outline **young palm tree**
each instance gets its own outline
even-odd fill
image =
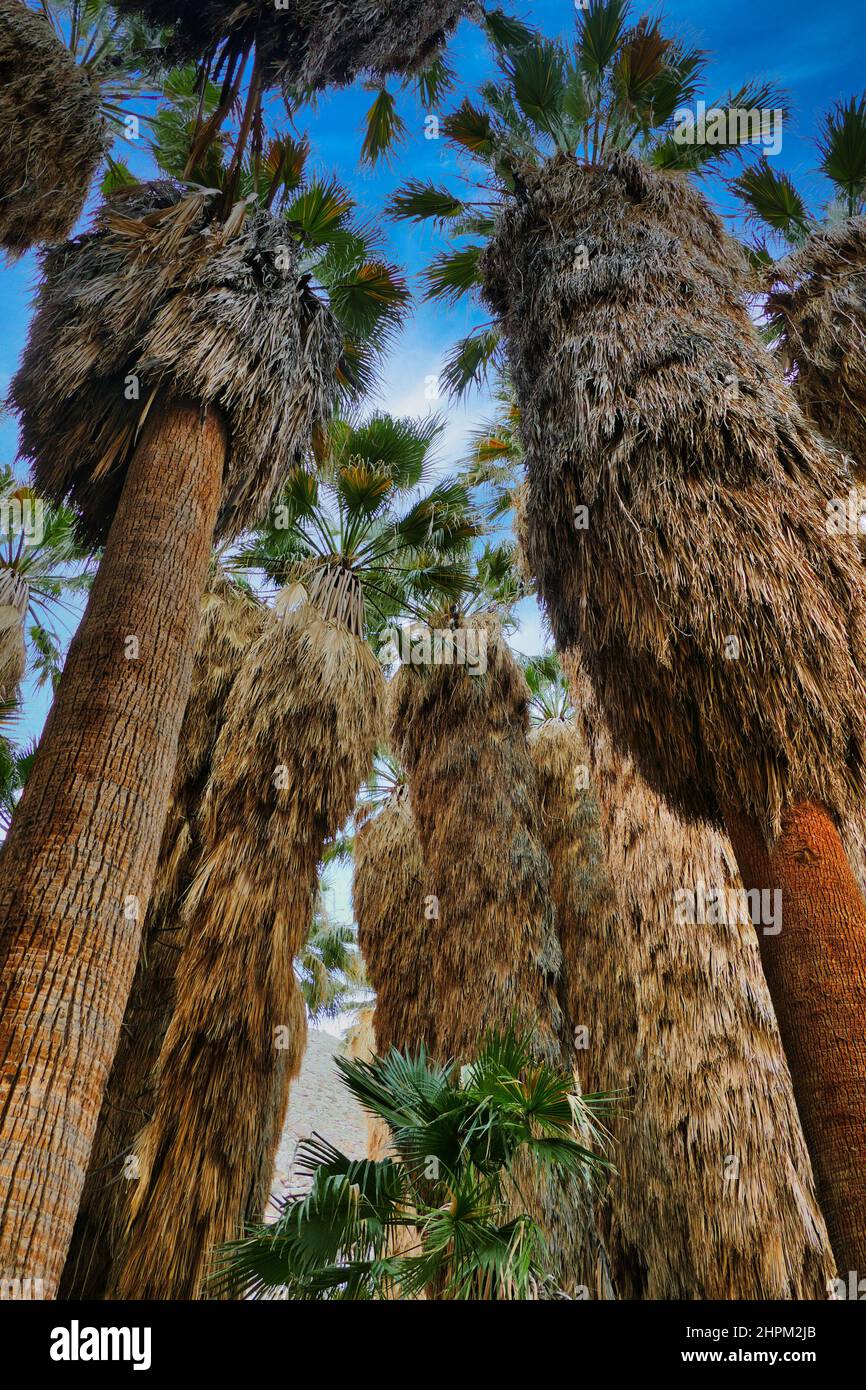
[[[375,417],[354,429],[339,419],[316,442],[322,478],[298,468],[265,524],[232,558],[234,567],[263,572],[269,581],[286,585],[260,636],[241,663],[213,747],[195,851],[167,906],[174,924],[182,926],[173,1005],[146,1092],[147,1122],[130,1147],[136,1179],[125,1191],[129,1231],[120,1235],[108,1289],[124,1297],[197,1298],[212,1247],[262,1215],[291,1082],[301,1063],[306,1035],[304,999],[291,970],[308,937],[326,839],[341,830],[369,768],[380,732],[381,674],[367,639],[417,594],[452,591],[466,581],[461,559],[477,528],[466,512],[465,491],[445,481],[423,490],[439,425]],[[180,1228],[171,1213],[180,1191],[186,1193],[187,1215]],[[111,1170],[96,1177],[104,1189],[115,1178]],[[113,1149],[115,1168],[127,1156]]]
[[[122,103],[151,86],[142,71],[155,38],[139,20],[117,18],[104,0],[45,0],[37,7],[20,0],[0,0],[0,247],[12,257],[41,242],[57,242],[68,236],[81,211],[99,165],[106,157],[115,134],[126,132],[128,118]]]
[[[553,1256],[537,1223],[524,1207],[527,1170],[540,1182],[551,1176],[584,1177],[604,1167],[604,1161],[583,1138],[595,1136],[595,1105],[574,1093],[571,1073],[541,1062],[533,1045],[512,1035],[492,1036],[466,1067],[431,1062],[423,1048],[415,1054],[394,1051],[367,1061],[336,1059],[342,1082],[369,1115],[388,1127],[393,1155],[377,1160],[352,1160],[318,1136],[299,1145],[299,1171],[313,1179],[307,1196],[287,1198],[275,1225],[251,1229],[243,1240],[224,1248],[218,1283],[250,1298],[282,1296],[297,1300],[388,1299],[398,1286],[401,1299],[531,1299],[558,1295]]]
[[[530,746],[538,780],[563,959],[564,996],[573,1026],[583,1031],[582,1080],[591,1090],[625,1087],[629,1096],[610,1116],[618,1167],[609,1187],[604,1233],[619,1296],[632,1299],[825,1298],[835,1270],[752,926],[742,922],[688,921],[675,908],[684,888],[700,882],[709,893],[738,886],[731,850],[706,827],[683,825],[645,785],[629,760],[615,754],[575,653],[568,653],[569,693],[553,657],[529,664],[526,675],[533,692]]]
[[[419,839],[412,812],[408,783],[397,764],[380,752],[373,795],[356,812],[353,882],[353,904],[358,927],[358,942],[376,999],[372,1025],[376,1042],[371,1050],[386,1053],[393,1048],[415,1051],[422,1045],[431,1048],[433,1017],[430,997],[430,923],[425,917],[424,869]]]
[[[12,390],[37,485],[51,500],[70,499],[80,513],[80,530],[94,542],[107,535],[105,554],[2,857],[0,971],[0,1072],[10,1091],[2,1122],[0,1170],[4,1192],[0,1267],[20,1277],[30,1272],[54,1290],[71,1232],[106,1076],[112,1063],[153,879],[191,673],[199,610],[214,534],[228,539],[261,516],[344,384],[353,391],[405,299],[405,290],[351,219],[352,201],[334,186],[293,187],[279,156],[250,175],[260,200],[238,202],[224,220],[215,214],[207,188],[188,191],[168,180],[111,193],[89,234],[47,253],[31,336]],[[35,1173],[44,1178],[38,1205],[19,1197]]]
[[[833,821],[850,819],[863,793],[866,740],[866,617],[856,540],[827,534],[825,499],[846,495],[845,470],[811,432],[745,309],[743,260],[702,196],[683,178],[621,153],[594,164],[561,153],[526,175],[521,190],[505,203],[483,264],[487,295],[502,324],[519,405],[529,487],[526,513],[529,559],[560,650],[577,645],[616,743],[628,748],[649,784],[687,817],[727,824],[746,889],[781,893],[785,927],[759,924],[761,951],[839,1267],[858,1268],[866,1250],[866,1041],[856,1021],[866,1007],[866,910]]]
[[[732,183],[755,225],[771,243],[783,245],[785,255],[774,262],[765,245],[758,245],[756,259],[767,294],[766,307],[769,325],[787,371],[794,368],[793,389],[802,408],[824,435],[849,454],[862,481],[866,451],[866,174],[866,96],[839,103],[824,115],[817,139],[821,171],[830,182],[834,195],[822,215],[810,210],[791,177],[765,160],[757,167],[745,171]]]

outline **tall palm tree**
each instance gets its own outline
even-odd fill
[[[856,1021],[866,1006],[866,910],[834,822],[851,818],[863,792],[866,745],[866,617],[856,539],[828,535],[824,502],[846,493],[846,471],[808,427],[778,366],[763,347],[745,306],[743,260],[701,194],[684,178],[620,152],[596,164],[563,153],[525,174],[521,189],[506,200],[484,259],[485,292],[501,323],[518,400],[529,487],[526,513],[529,559],[560,650],[577,646],[616,742],[627,748],[651,786],[687,817],[727,826],[746,889],[767,896],[758,928],[763,959],[837,1261],[857,1269],[866,1251],[866,1043]],[[782,896],[784,927],[770,907],[774,893]]]
[[[118,18],[104,0],[42,0],[38,7],[21,0],[0,0],[0,247],[12,257],[41,242],[57,242],[68,236],[81,211],[99,165],[108,155],[114,136],[127,131],[127,99],[152,89],[153,81],[144,71],[152,60],[149,50],[157,38],[139,19]]]
[[[424,863],[424,917],[428,944],[421,963],[429,966],[427,1035],[432,1055],[442,1059],[472,1057],[488,1029],[512,1026],[526,1033],[536,1054],[550,1065],[574,1067],[574,1050],[560,1002],[561,955],[550,893],[550,863],[541,841],[540,806],[527,742],[529,690],[493,612],[458,612],[431,625],[439,635],[440,656],[423,636],[399,671],[391,700],[391,745],[407,772],[412,806]],[[541,1220],[556,1251],[560,1278],[573,1290],[576,1285],[606,1292],[606,1259],[594,1240],[591,1198],[576,1187],[551,1183],[536,1193]],[[459,659],[460,649],[479,655],[474,667]]]
[[[581,1077],[590,1090],[628,1089],[627,1099],[610,1114],[617,1169],[608,1189],[605,1235],[618,1294],[630,1299],[824,1298],[835,1271],[752,925],[742,922],[686,921],[674,908],[685,885],[702,883],[708,892],[735,890],[738,882],[730,848],[706,827],[685,825],[650,791],[628,759],[616,756],[574,652],[565,656],[571,689],[566,688],[554,656],[530,663],[525,674],[533,692],[530,746],[538,778],[544,839],[552,864],[552,888],[563,955],[564,997],[573,1027],[582,1030]]]
[[[93,1165],[93,1205],[117,1204],[117,1173],[131,1153],[137,1178],[125,1187],[102,1246],[116,1247],[106,1287],[124,1297],[197,1297],[213,1245],[262,1215],[291,1082],[302,1061],[306,1034],[304,998],[290,968],[308,937],[326,839],[338,833],[368,772],[381,728],[382,674],[368,642],[414,594],[452,590],[464,583],[463,555],[477,528],[466,512],[465,490],[447,482],[425,485],[440,424],[376,417],[354,428],[338,418],[317,438],[314,457],[323,476],[297,468],[265,524],[232,554],[231,564],[283,587],[276,604],[281,620],[266,612],[262,633],[244,656],[212,730],[208,766],[199,777],[198,829],[180,875],[167,879],[163,911],[179,951],[173,1001],[162,1000],[162,1028],[150,1026],[152,1063],[139,1080],[137,1106],[145,1127],[121,1150],[113,1140],[109,1166]],[[140,1069],[136,1031],[146,1019],[132,1022],[124,1051]],[[188,1216],[179,1227],[171,1211],[179,1191],[187,1192]],[[174,839],[164,846],[169,873],[175,862]],[[85,1257],[90,1242],[80,1219]]]
[[[305,450],[314,426],[327,418],[341,384],[352,392],[406,299],[402,285],[351,218],[352,200],[331,184],[292,188],[284,158],[251,171],[252,193],[221,218],[207,190],[163,180],[112,192],[88,235],[47,253],[29,344],[11,389],[37,485],[51,500],[69,499],[79,512],[81,532],[93,542],[107,536],[105,554],[27,785],[3,849],[0,882],[0,1072],[9,1089],[0,1136],[3,1207],[0,1266],[21,1277],[30,1272],[54,1291],[71,1231],[99,1109],[138,955],[190,682],[199,610],[214,534],[227,539],[257,520]],[[20,1197],[35,1172],[44,1178],[38,1205]]]
[[[863,481],[866,444],[866,187],[866,96],[835,104],[822,118],[817,138],[820,170],[829,181],[833,197],[821,213],[810,209],[791,176],[765,160],[732,182],[762,240],[754,257],[767,293],[766,308],[770,330],[787,369],[794,369],[793,388],[801,407],[824,435],[849,454],[859,479]],[[783,248],[782,258],[774,261],[767,246]]]
[[[105,1092],[60,1290],[61,1298],[103,1299],[121,1250],[135,1172],[131,1157],[136,1136],[153,1110],[153,1073],[174,1006],[184,933],[179,908],[189,890],[201,857],[203,844],[202,801],[210,777],[215,743],[226,716],[227,704],[249,648],[260,634],[267,610],[246,587],[229,581],[219,566],[213,566],[204,595],[190,692],[179,739],[178,754],[151,899],[143,926],[142,945],[114,1061]]]

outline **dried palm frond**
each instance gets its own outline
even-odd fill
[[[813,232],[804,245],[766,269],[770,287],[765,308],[778,339],[784,365],[796,372],[792,385],[800,406],[819,431],[849,455],[861,480],[866,474],[866,217],[861,216]]]
[[[529,689],[493,615],[480,613],[463,619],[454,636],[472,634],[485,645],[486,668],[473,676],[464,664],[404,665],[391,692],[391,744],[408,772],[411,801],[424,861],[426,947],[421,957],[429,969],[427,1037],[434,1057],[468,1060],[477,1054],[488,1032],[510,1027],[529,1037],[534,1051],[550,1065],[574,1067],[575,1055],[558,994],[562,960],[550,890],[551,865],[541,841],[539,800],[527,742]],[[559,1277],[567,1289],[580,1284],[606,1295],[609,1290],[606,1258],[595,1239],[591,1197],[576,1183],[550,1182],[534,1194]],[[403,990],[417,989],[414,979],[402,978]]]
[[[324,843],[348,818],[381,732],[382,675],[368,646],[305,601],[280,619],[272,615],[244,661],[216,747],[200,822],[203,854],[183,908],[185,947],[177,969],[175,1006],[156,1066],[154,1112],[134,1145],[140,1176],[131,1196],[129,1236],[112,1291],[120,1297],[198,1298],[214,1244],[241,1235],[244,1219],[263,1211],[292,1078],[300,1068],[306,1036],[305,1009],[292,965],[311,923]]]
[[[863,797],[866,748],[866,604],[856,538],[828,533],[827,501],[846,496],[850,480],[841,458],[811,433],[777,362],[766,352],[744,305],[741,255],[702,196],[684,176],[655,171],[626,154],[590,168],[565,155],[551,159],[506,203],[483,261],[486,292],[505,329],[529,485],[526,510],[529,561],[561,651],[578,644],[616,743],[630,750],[643,777],[685,815],[718,820],[720,799],[740,807],[774,835],[787,802],[814,799],[845,817]]]
[[[360,72],[379,79],[390,74],[408,75],[425,69],[437,56],[462,15],[471,9],[470,0],[438,0],[422,6],[417,0],[369,0],[353,4],[346,0],[287,0],[279,4],[272,0],[212,0],[196,5],[189,0],[117,0],[120,13],[141,13],[153,24],[175,29],[168,50],[174,58],[207,60],[218,71],[254,45],[264,81],[310,91],[351,82]]]
[[[826,1298],[833,1262],[752,924],[688,923],[677,919],[677,893],[703,882],[708,890],[739,887],[730,847],[708,827],[685,826],[637,774],[631,761],[615,754],[577,657],[565,656],[577,720],[548,720],[531,734],[564,961],[564,999],[581,1038],[580,1062],[584,1084],[592,1090],[627,1089],[629,1098],[610,1115],[617,1171],[611,1182],[603,1227],[618,1296],[639,1299]]]
[[[0,247],[15,257],[39,242],[58,242],[68,235],[81,212],[93,176],[111,141],[102,110],[96,76],[81,66],[54,33],[45,15],[19,0],[0,0]]]
[[[122,1239],[137,1172],[132,1150],[138,1133],[151,1117],[154,1104],[154,1069],[174,1009],[176,975],[184,944],[183,902],[202,856],[200,805],[212,768],[212,757],[234,681],[268,614],[252,595],[214,569],[205,593],[190,695],[181,730],[175,774],[153,889],[143,930],[141,954],[125,1014],[120,1041],[104,1097],[81,1202],[61,1286],[61,1298],[94,1299],[105,1297],[115,1262],[122,1257]]]
[[[422,1043],[430,1047],[431,1012],[429,999],[431,962],[428,958],[431,922],[425,918],[424,865],[406,784],[396,787],[380,811],[357,826],[355,841],[353,888],[354,913],[358,924],[358,944],[364,959],[370,984],[376,993],[375,1030],[378,1048],[383,1055],[392,1047],[416,1052]]]
[[[209,192],[188,192],[166,181],[119,191],[98,212],[93,230],[44,254],[35,320],[9,397],[22,418],[21,447],[41,491],[53,501],[68,499],[81,511],[83,532],[95,542],[105,538],[143,421],[162,390],[170,388],[224,414],[229,427],[229,448],[217,534],[229,536],[259,519],[292,467],[301,461],[313,428],[329,414],[342,339],[331,313],[309,288],[287,225],[263,210],[247,211],[239,204],[224,223],[212,219]]]
[[[12,569],[0,568],[0,701],[12,698],[24,673],[26,661],[24,626],[29,604],[30,595],[29,586],[25,580]]]

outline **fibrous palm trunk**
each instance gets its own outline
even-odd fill
[[[267,611],[247,592],[229,583],[219,570],[213,570],[203,604],[190,695],[181,729],[173,788],[164,830],[150,906],[145,920],[140,957],[123,1022],[120,1041],[104,1097],[86,1181],[60,1289],[60,1298],[102,1299],[113,1278],[113,1263],[121,1257],[130,1199],[136,1177],[133,1150],[136,1136],[153,1114],[154,1070],[174,1007],[177,969],[184,946],[183,903],[203,853],[200,817],[204,793],[211,774],[214,747],[221,730],[230,693],[251,644],[259,634]]]
[[[576,1055],[559,998],[561,957],[550,890],[550,864],[540,839],[539,802],[527,743],[529,691],[494,619],[473,619],[466,626],[486,642],[486,671],[478,675],[455,663],[401,669],[392,707],[392,743],[408,773],[411,799],[424,861],[425,913],[430,982],[425,1035],[436,1058],[464,1060],[476,1055],[487,1033],[511,1028],[530,1037],[532,1047],[552,1066],[573,1069]],[[591,1198],[578,1182],[547,1182],[537,1189],[538,1215],[550,1244],[558,1277],[565,1288],[609,1293],[606,1256],[595,1238]]]
[[[273,616],[249,653],[232,692],[231,706],[217,744],[201,822],[205,851],[184,906],[185,943],[177,974],[175,1006],[155,1071],[153,1114],[134,1144],[137,1178],[131,1193],[129,1229],[110,1292],[122,1298],[201,1298],[212,1250],[221,1241],[239,1237],[245,1219],[261,1218],[292,1079],[301,1065],[306,1035],[305,1008],[292,965],[312,922],[318,867],[326,838],[341,828],[370,769],[381,723],[382,677],[368,645],[306,602],[282,621]]]
[[[797,1081],[797,1103],[814,1159],[818,1187],[841,1277],[858,1270],[866,1245],[866,1191],[862,1166],[864,1114],[863,1079],[866,1072],[866,913],[857,901],[850,864],[835,824],[823,807],[801,803],[785,813],[781,833],[769,852],[757,824],[730,807],[726,818],[745,887],[780,894],[782,919],[779,933],[758,933],[765,976],[775,1004],[786,1054]]]
[[[47,1297],[55,1292],[73,1227],[99,1111],[138,957],[142,921],[147,910],[191,677],[196,633],[226,455],[225,427],[215,409],[203,416],[199,406],[170,400],[152,412],[134,455],[84,618],[71,645],[59,694],[49,716],[33,769],[0,858],[0,1074],[3,1088],[0,1130],[0,1275],[43,1279]]]
[[[365,820],[356,831],[354,858],[353,899],[358,931],[358,943],[376,999],[374,1023],[376,1046],[383,1054],[393,1047],[415,1053],[421,1044],[430,1047],[431,1005],[430,923],[425,916],[425,887],[422,855],[407,785],[396,788],[378,814]]]
[[[611,1117],[618,1174],[611,1184],[606,1235],[618,1290],[623,1297],[648,1299],[825,1298],[834,1266],[753,929],[749,921],[715,921],[713,912],[679,910],[682,894],[700,884],[704,895],[736,893],[739,885],[729,846],[712,830],[683,824],[614,749],[579,663],[572,652],[564,660],[577,712],[574,725],[545,726],[532,742],[540,778],[562,940],[568,1003],[574,1025],[586,1030],[581,1061],[586,1087],[628,1090]]]
[[[838,1019],[828,1015],[809,1043],[824,1054],[809,1070],[829,1080],[838,1072],[839,1038],[850,1025],[849,1001],[864,998],[866,959],[852,946],[866,934],[866,902],[838,857],[830,825],[855,820],[866,788],[866,600],[856,536],[831,533],[826,502],[847,492],[851,473],[807,424],[777,363],[764,349],[746,308],[743,258],[700,193],[684,178],[655,170],[629,155],[619,154],[593,167],[560,155],[530,174],[504,210],[482,262],[489,300],[502,319],[518,399],[527,479],[528,556],[560,651],[577,645],[617,747],[627,749],[640,773],[677,813],[717,826],[724,811],[758,824],[768,846],[812,805],[827,809],[809,852],[821,857],[810,879],[810,899],[794,899],[804,880],[788,875],[786,916],[793,925],[817,914],[825,931],[797,933],[811,979],[821,979],[827,939],[847,943],[836,952]],[[793,1083],[828,1225],[846,1231],[849,1203],[866,1209],[866,1049],[849,1047],[844,1123],[825,1128],[813,1122],[812,1082],[791,1057]],[[778,1017],[802,990],[802,968],[786,979],[793,955],[773,946],[777,969],[768,976]],[[866,1248],[845,1245],[833,1252],[846,1269],[866,1266]],[[825,1108],[838,1102],[832,1088],[822,1097]]]

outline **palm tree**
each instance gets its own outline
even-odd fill
[[[374,1047],[384,1054],[394,1048],[416,1051],[421,1046],[432,1046],[434,1021],[430,996],[430,923],[425,917],[424,869],[420,845],[411,806],[409,786],[400,768],[387,754],[379,753],[373,787],[368,789],[368,798],[356,811],[353,881],[353,904],[358,927],[358,942],[376,999],[372,1022]]]
[[[251,1298],[282,1296],[298,1300],[345,1300],[390,1298],[398,1285],[401,1298],[468,1299],[525,1299],[556,1295],[553,1259],[540,1227],[524,1206],[524,1175],[590,1177],[607,1165],[593,1147],[595,1110],[593,1099],[574,1094],[571,1073],[540,1062],[533,1044],[509,1034],[487,1038],[468,1066],[431,1062],[423,1048],[414,1054],[395,1050],[367,1061],[336,1059],[342,1083],[368,1114],[388,1126],[393,1156],[353,1161],[319,1136],[299,1144],[299,1171],[313,1180],[306,1197],[287,1197],[275,1225],[255,1228],[223,1251],[218,1283]]]
[[[482,297],[481,259],[503,201],[521,190],[525,177],[553,154],[576,156],[596,166],[618,151],[628,151],[658,168],[709,176],[749,151],[749,132],[744,124],[729,122],[724,131],[696,132],[691,143],[677,139],[679,112],[689,109],[701,95],[708,54],[662,31],[662,20],[632,19],[628,0],[592,0],[577,14],[575,39],[571,47],[536,36],[520,26],[490,32],[501,75],[481,87],[479,104],[467,99],[442,122],[442,134],[458,155],[471,158],[470,189],[475,183],[475,196],[468,197],[448,187],[411,179],[393,194],[386,208],[394,219],[433,223],[446,236],[449,247],[435,258],[425,273],[425,297],[454,305],[463,296]],[[483,381],[492,367],[505,365],[501,323],[495,318],[476,327],[449,352],[442,375],[443,384],[457,396]],[[785,110],[784,98],[769,84],[754,80],[712,104],[722,111]]]
[[[9,256],[18,256],[36,243],[59,241],[68,236],[79,216],[100,162],[107,158],[114,135],[126,133],[129,114],[123,103],[153,87],[144,70],[150,60],[149,50],[156,38],[138,19],[118,19],[104,0],[42,0],[37,8],[18,0],[0,0],[0,246]]]
[[[744,172],[732,183],[756,228],[771,245],[782,245],[784,256],[774,261],[765,242],[756,248],[755,261],[767,293],[766,308],[770,331],[787,370],[794,369],[793,388],[801,407],[824,435],[849,454],[856,474],[862,482],[866,433],[866,126],[866,96],[835,104],[823,117],[817,138],[821,171],[830,182],[833,197],[821,214],[810,210],[792,178],[766,161]]]
[[[530,747],[537,774],[563,960],[564,997],[573,1027],[582,1030],[581,1079],[592,1090],[628,1087],[628,1099],[614,1109],[609,1122],[616,1144],[617,1173],[609,1188],[604,1233],[619,1297],[633,1299],[824,1298],[835,1271],[752,925],[740,922],[686,921],[673,909],[685,885],[702,883],[708,891],[735,890],[738,882],[730,848],[714,832],[678,820],[613,748],[575,653],[568,653],[569,690],[553,655],[530,663],[525,674],[533,692]]]
[[[2,857],[0,971],[0,1067],[9,1091],[0,1141],[4,1201],[0,1267],[41,1278],[54,1291],[74,1221],[86,1161],[136,964],[189,688],[200,605],[214,534],[227,539],[256,521],[307,447],[312,428],[327,418],[340,385],[353,395],[406,298],[403,286],[352,219],[352,201],[334,185],[298,184],[297,167],[276,154],[248,176],[260,198],[236,204],[224,219],[214,215],[208,190],[163,180],[110,193],[90,233],[47,254],[29,343],[12,389],[37,486],[51,501],[70,500],[80,514],[80,532],[93,543],[107,535],[104,557]],[[35,1173],[44,1179],[40,1204],[20,1198]],[[58,1009],[78,1043],[59,1051]]]
[[[431,632],[419,632],[396,678],[390,702],[390,745],[406,770],[424,866],[424,917],[428,944],[421,963],[429,966],[427,1035],[432,1055],[443,1060],[471,1058],[488,1029],[513,1027],[526,1034],[535,1053],[551,1067],[574,1067],[574,1051],[559,999],[561,956],[550,892],[550,864],[541,842],[540,807],[527,743],[529,690],[492,611],[467,612],[462,606],[431,621]],[[606,1261],[587,1232],[591,1223],[586,1195],[574,1187],[550,1183],[535,1194],[541,1220],[557,1253],[559,1276],[568,1285],[606,1289]],[[404,980],[403,990],[413,989],[413,980]]]
[[[26,639],[29,635],[32,665],[40,685],[50,681],[55,690],[60,677],[62,637],[56,626],[61,611],[71,611],[67,597],[89,592],[95,561],[89,549],[80,544],[75,533],[75,516],[68,507],[49,506],[28,486],[18,484],[9,468],[0,470],[0,687],[13,694],[26,666]]]
[[[102,1103],[86,1179],[60,1287],[60,1298],[103,1299],[122,1249],[135,1170],[132,1154],[135,1138],[153,1111],[153,1072],[174,1009],[177,975],[183,944],[182,903],[189,890],[201,858],[203,844],[202,799],[211,774],[214,748],[232,691],[249,648],[261,632],[267,609],[246,586],[231,582],[217,565],[212,568],[204,597],[190,692],[179,739],[178,753],[153,890],[143,928],[142,945],[115,1058]]]
[[[165,907],[179,949],[173,1006],[166,1010],[143,1095],[147,1123],[127,1148],[111,1147],[112,1166],[94,1175],[97,1208],[116,1190],[116,1170],[132,1157],[136,1180],[122,1190],[128,1221],[113,1219],[116,1238],[108,1289],[125,1297],[197,1298],[212,1246],[262,1215],[292,1078],[301,1066],[306,1034],[304,1000],[291,968],[308,938],[326,840],[339,832],[368,773],[381,726],[382,675],[369,643],[413,595],[450,591],[464,583],[463,554],[478,528],[466,512],[465,490],[446,481],[425,486],[440,425],[376,416],[354,428],[338,418],[316,440],[315,459],[323,477],[298,467],[262,528],[232,553],[231,565],[284,587],[241,665],[211,738],[210,765],[199,782],[198,830],[181,877],[167,880]],[[188,1217],[179,1229],[172,1213],[179,1192],[188,1194]],[[164,847],[172,869],[173,842]]]
[[[332,920],[327,913],[321,896],[327,887],[327,878],[320,881],[320,900],[316,907],[310,932],[295,961],[295,970],[309,1017],[313,1023],[359,1009],[368,987],[362,958],[357,948],[357,933],[353,925]]]
[[[620,152],[593,163],[562,152],[526,174],[520,189],[506,199],[484,258],[485,291],[502,327],[519,405],[528,482],[528,555],[559,649],[577,646],[616,743],[628,749],[650,785],[684,816],[727,826],[746,889],[766,896],[759,931],[762,956],[837,1262],[854,1269],[866,1254],[866,1041],[856,1022],[866,1007],[866,910],[833,821],[851,819],[862,796],[866,748],[866,674],[862,572],[855,539],[828,535],[824,501],[846,495],[845,469],[810,431],[776,362],[767,354],[745,307],[745,264],[705,200],[687,179]]]

